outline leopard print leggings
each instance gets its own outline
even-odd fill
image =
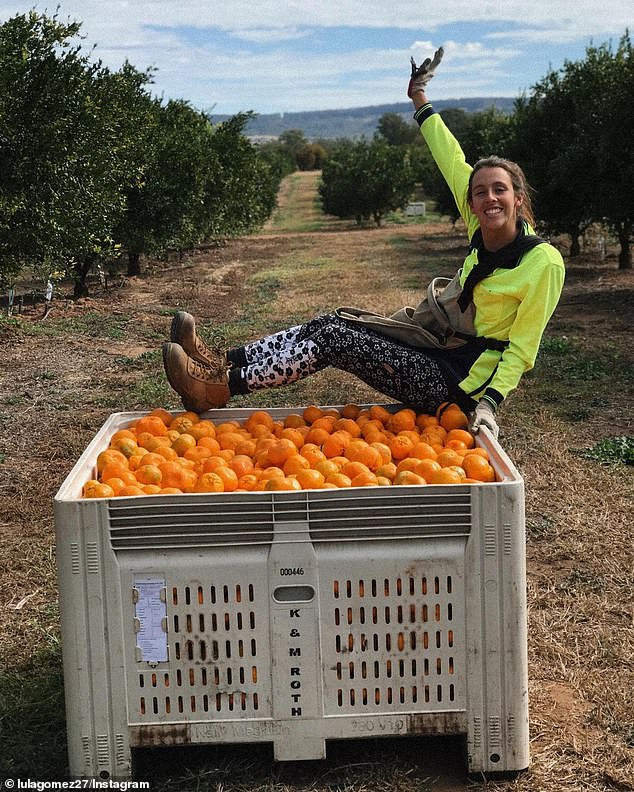
[[[307,323],[286,329],[229,351],[227,356],[233,367],[230,373],[230,386],[233,393],[245,393],[290,383],[330,366],[351,373],[373,388],[403,403],[409,404],[421,411],[431,412],[449,398],[450,387],[442,370],[434,359],[420,350],[400,344],[370,329],[342,319],[334,314],[326,314],[315,318]]]

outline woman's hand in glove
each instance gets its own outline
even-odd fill
[[[411,98],[413,94],[419,91],[424,91],[425,87],[434,76],[435,70],[440,63],[444,54],[444,50],[440,46],[435,53],[433,59],[428,58],[424,60],[422,64],[417,67],[413,56],[411,59],[411,76],[408,88],[408,96]]]
[[[480,400],[477,405],[474,411],[470,416],[469,429],[473,434],[477,433],[481,426],[487,427],[491,432],[496,440],[499,434],[499,427],[495,418],[495,413],[489,402],[485,400]]]

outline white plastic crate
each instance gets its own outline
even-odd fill
[[[81,486],[95,474],[96,458],[113,433],[141,414],[120,412],[109,417],[56,494],[55,511],[70,772],[72,777],[130,778],[132,747],[217,743],[272,742],[276,760],[324,758],[326,740],[401,735],[466,735],[469,772],[510,772],[528,767],[528,731],[524,506],[523,481],[506,454],[485,429],[477,438],[489,453],[499,481],[480,485],[399,486],[307,491],[170,495],[81,500]],[[213,420],[245,419],[253,410],[224,410],[208,413]],[[296,410],[270,409],[276,419]]]

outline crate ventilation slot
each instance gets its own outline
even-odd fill
[[[144,503],[131,505],[113,501],[109,504],[110,534],[113,549],[149,549],[179,547],[233,547],[238,544],[267,545],[271,543],[275,529],[278,541],[298,541],[297,531],[292,525],[286,530],[285,523],[309,524],[311,542],[315,543],[337,541],[374,541],[424,538],[432,536],[467,536],[471,529],[471,500],[469,492],[455,486],[451,495],[424,491],[408,495],[393,493],[387,488],[373,497],[350,490],[339,490],[337,498],[310,491],[272,498],[266,496],[237,501],[234,497],[222,494],[199,501],[196,496],[187,501],[187,508],[181,503],[168,503],[161,507]]]
[[[137,699],[138,705],[137,716],[139,721],[195,719],[205,713],[213,714],[215,720],[242,718],[266,717],[270,699],[267,645],[268,622],[257,611],[258,596],[253,584],[246,582],[235,584],[167,586],[169,670],[142,665],[138,673]],[[258,601],[266,600],[266,594],[261,593]]]
[[[426,711],[456,709],[464,707],[464,664],[460,613],[456,612],[463,595],[456,576],[449,574],[418,577],[410,576],[333,579],[330,597],[332,641],[327,651],[325,667],[332,669],[326,680],[328,713],[410,711],[424,705]]]

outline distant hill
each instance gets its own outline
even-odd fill
[[[301,129],[308,140],[323,139],[373,137],[381,116],[387,113],[397,113],[407,120],[412,120],[412,103],[396,103],[373,106],[346,109],[258,115],[249,121],[245,129],[245,134],[250,137],[277,137],[283,132],[290,129]],[[512,112],[515,99],[508,97],[480,97],[449,100],[439,100],[434,102],[434,107],[439,110],[450,108],[458,108],[468,112],[478,112],[494,106],[502,112]],[[212,115],[212,121],[217,122],[227,120],[231,115]]]

